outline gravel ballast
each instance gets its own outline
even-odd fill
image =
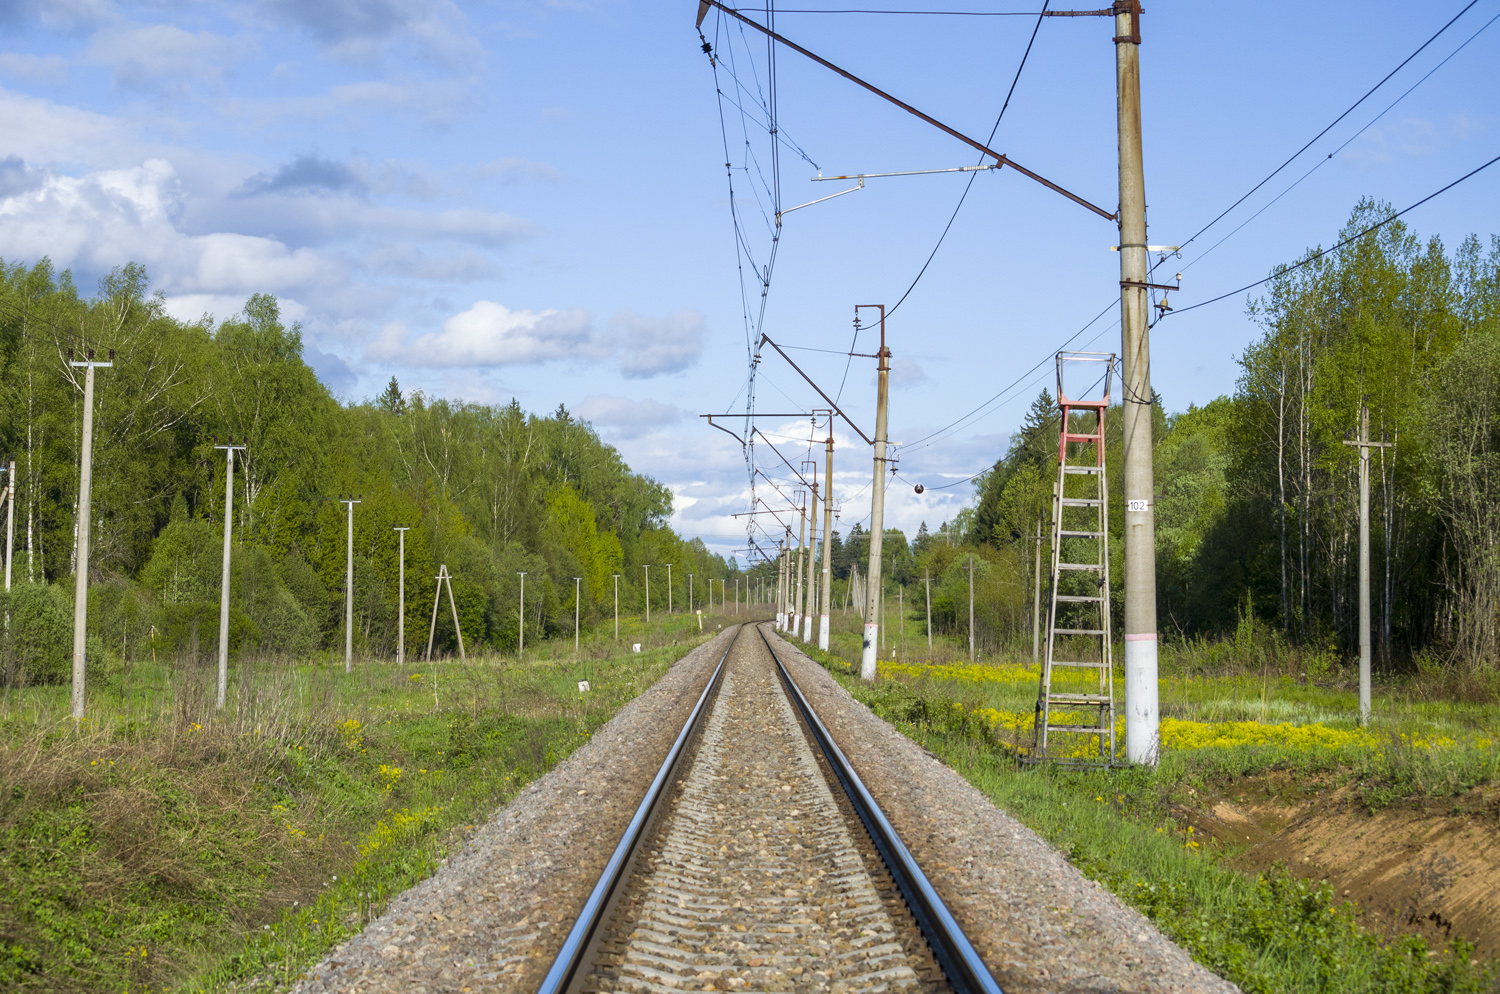
[[[353,994],[535,991],[707,680],[738,630],[736,626],[684,655],[658,682],[626,706],[585,744],[548,774],[526,787],[432,877],[394,899],[385,913],[354,938],[336,949],[293,989],[298,992]]]
[[[963,778],[860,704],[817,663],[762,625],[791,675],[859,774],[1007,994],[1076,994],[1112,992],[1231,994],[1239,989],[1197,964],[1142,915],[1081,874],[1037,834],[1002,811]]]

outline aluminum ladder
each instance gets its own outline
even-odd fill
[[[1057,482],[1054,486],[1051,531],[1051,576],[1046,634],[1030,762],[1085,766],[1113,766],[1116,756],[1108,532],[1108,496],[1105,427],[1115,355],[1099,353],[1058,353],[1057,358],[1058,403],[1061,415]],[[1078,400],[1067,395],[1064,369],[1098,371],[1102,365],[1102,374],[1086,389],[1089,394],[1102,383],[1102,397]]]

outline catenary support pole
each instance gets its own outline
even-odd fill
[[[811,643],[813,618],[816,613],[817,545],[817,517],[819,497],[816,462],[812,465],[813,477],[811,491],[811,506],[809,516],[809,531],[805,594],[803,609],[803,622],[798,633],[804,644]]]
[[[246,448],[242,445],[235,445],[231,439],[227,444],[214,446],[226,452],[226,488],[221,580],[221,606],[219,624],[216,700],[216,708],[221,710],[226,706],[228,664],[232,534],[234,451]]]
[[[667,563],[666,567],[668,575],[668,610],[669,616],[673,611],[673,595],[672,572],[673,563]]]
[[[829,650],[831,598],[831,551],[833,484],[832,467],[833,445],[832,416],[830,413],[829,433],[826,444],[823,503],[824,505],[822,567],[820,589],[820,600],[818,646],[824,652]]]
[[[1126,734],[1125,751],[1128,762],[1155,766],[1159,752],[1159,700],[1153,492],[1152,393],[1150,376],[1147,284],[1149,276],[1142,144],[1139,63],[1140,0],[1125,0],[1115,6],[1119,175],[1120,273],[1123,382],[1123,436],[1125,519],[1124,552],[1124,613]]]
[[[404,665],[404,536],[409,527],[401,526],[393,528],[398,534],[398,635],[397,656],[398,668]]]
[[[352,673],[353,598],[354,575],[353,548],[353,515],[354,505],[361,502],[358,498],[341,498],[340,502],[348,505],[346,555],[346,583],[345,626],[346,630],[345,673]]]
[[[887,413],[889,387],[890,353],[885,340],[885,305],[860,305],[876,307],[880,310],[880,348],[878,354],[876,421],[874,443],[869,559],[866,578],[867,598],[861,661],[861,679],[872,683],[876,677],[876,660],[879,631],[879,599],[883,588],[882,563],[884,497],[886,484]]]
[[[581,577],[575,577],[575,658],[579,650],[580,613],[581,599]]]
[[[802,624],[804,585],[804,560],[806,549],[806,534],[808,510],[805,495],[800,511],[796,558],[793,564],[795,575],[792,591],[790,630],[793,637],[800,637]]]
[[[644,579],[645,591],[645,614],[647,626],[650,622],[650,598],[649,575],[649,565],[643,565],[645,580]]]
[[[72,361],[70,349],[70,367],[84,367],[85,373],[77,537],[71,699],[73,717],[77,722],[84,717],[86,684],[87,605],[91,516],[92,449],[95,368],[112,368],[113,351],[110,362],[95,362],[93,350],[89,350],[84,361]]]

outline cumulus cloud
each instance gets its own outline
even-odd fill
[[[39,56],[26,53],[0,52],[0,73],[26,84],[59,86],[66,83],[68,75],[66,61],[58,55]]]
[[[686,369],[696,363],[702,354],[705,332],[705,322],[702,314],[695,310],[684,310],[668,317],[660,318],[638,315],[627,310],[619,312],[611,321],[611,330],[619,342],[622,354],[620,365],[621,372],[628,378],[645,378]]]
[[[82,57],[85,62],[111,68],[115,86],[120,89],[185,92],[188,82],[219,83],[239,56],[242,45],[228,38],[209,32],[192,33],[168,24],[104,28],[96,33]]]
[[[595,358],[599,351],[589,313],[576,307],[566,310],[513,310],[493,301],[479,300],[467,310],[446,319],[441,331],[422,335],[404,349],[391,334],[383,334],[368,352],[371,359],[401,358],[409,364],[434,367],[523,365],[573,358]]]
[[[442,331],[423,335],[403,345],[404,334],[387,328],[366,353],[371,360],[400,359],[407,364],[427,367],[525,365],[565,360],[587,363],[614,362],[625,377],[639,379],[682,370],[696,362],[703,351],[704,319],[698,311],[686,310],[662,319],[621,311],[609,322],[608,331],[597,330],[589,313],[581,309],[514,310],[494,301],[478,300],[468,309],[445,320]]]
[[[479,165],[475,171],[481,176],[489,178],[497,178],[507,185],[525,182],[560,183],[564,180],[563,172],[555,166],[548,163],[535,161],[519,156],[508,156]]]
[[[235,193],[241,196],[253,196],[271,193],[304,194],[364,194],[369,187],[347,164],[321,158],[315,155],[303,155],[274,171],[260,173],[247,179]]]
[[[926,382],[929,378],[922,367],[916,361],[908,359],[897,359],[892,364],[890,372],[890,383],[892,388],[897,389],[910,388]]]
[[[266,0],[261,7],[272,17],[295,24],[319,42],[329,56],[356,63],[377,61],[393,45],[409,40],[423,56],[450,69],[471,62],[481,51],[460,8],[450,0],[322,0],[313,4],[303,0]]]
[[[579,417],[599,427],[611,429],[621,438],[632,439],[652,431],[681,421],[682,412],[678,407],[648,398],[636,401],[609,395],[589,395],[576,411]]]

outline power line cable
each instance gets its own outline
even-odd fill
[[[971,172],[961,196],[931,253],[907,289],[887,313],[888,317],[894,314],[920,281],[943,244],[979,173]],[[991,146],[1014,93],[1022,72],[1026,64],[1050,2],[1045,0],[1042,11],[1037,15],[1037,19],[1022,58],[1011,83],[1004,102],[985,144]],[[979,165],[985,160],[981,157]]]
[[[1480,0],[1471,0],[1462,9],[1362,96],[1269,174],[1258,182],[1248,191],[1183,243],[1183,247],[1192,243],[1205,232],[1211,228],[1278,174],[1352,112],[1441,35]]]
[[[1499,155],[1404,209],[1325,250],[1321,249],[1292,265],[1279,267],[1270,275],[1240,288],[1189,306],[1168,311],[1168,316],[1180,314],[1233,297],[1304,267],[1363,238],[1465,181],[1500,161]]]
[[[1273,206],[1373,126],[1429,78],[1446,64],[1500,18],[1498,13],[1489,20],[1373,118],[1325,157],[1319,160],[1300,177],[1212,246],[1185,264],[1182,271],[1186,271],[1210,254]],[[1153,271],[1165,259],[1153,266]]]

